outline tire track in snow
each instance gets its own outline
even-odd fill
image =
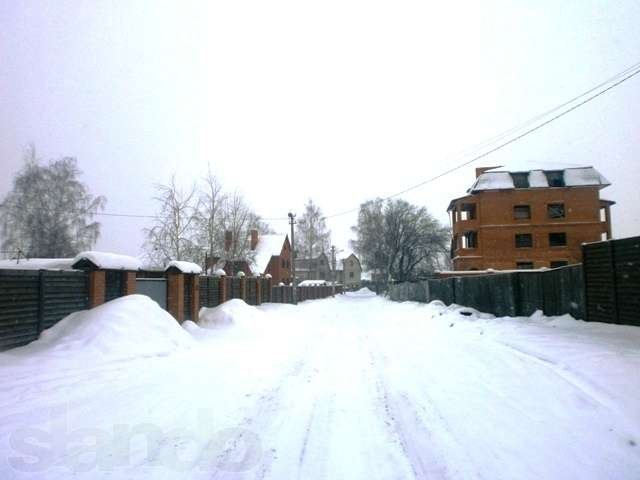
[[[391,388],[384,373],[384,358],[380,352],[371,353],[370,365],[376,374],[376,390],[385,414],[385,422],[398,440],[404,454],[409,461],[416,479],[464,479],[481,478],[478,473],[469,469],[470,460],[453,436],[445,419],[437,410],[427,395],[421,392],[421,402],[416,404],[405,391],[397,391]],[[467,466],[464,472],[459,471],[463,464]],[[453,456],[458,457],[454,463],[450,461]],[[444,451],[448,452],[449,459],[445,458]]]

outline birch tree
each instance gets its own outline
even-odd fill
[[[146,238],[145,248],[149,259],[155,265],[162,266],[171,260],[183,260],[201,263],[201,249],[196,242],[195,233],[195,225],[197,221],[198,202],[196,186],[194,185],[185,190],[177,187],[174,175],[168,185],[160,184],[156,186],[157,195],[153,198],[159,205],[159,210],[155,218],[154,226],[145,230]]]
[[[330,245],[330,239],[331,231],[326,227],[326,222],[319,207],[310,198],[305,206],[303,214],[299,218],[296,225],[296,235],[297,251],[306,258],[314,258],[324,252],[328,252]]]
[[[2,250],[31,257],[73,257],[81,251],[89,249],[94,245],[100,235],[100,223],[94,220],[94,216],[105,207],[106,201],[105,196],[94,196],[89,193],[87,186],[78,179],[81,174],[75,158],[66,157],[43,164],[36,157],[35,147],[31,146],[25,151],[25,165],[14,178],[12,189],[0,204],[0,225],[2,233]]]

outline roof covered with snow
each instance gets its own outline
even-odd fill
[[[181,261],[173,260],[168,263],[165,269],[165,271],[171,268],[177,268],[180,272],[188,274],[199,274],[202,272],[202,268],[198,265],[194,263],[185,261]]]
[[[256,275],[264,273],[272,256],[276,256],[280,255],[284,244],[287,238],[287,234],[269,234],[267,235],[260,235],[258,241],[255,252],[255,257],[252,265],[252,269]]]
[[[25,259],[24,258],[17,260],[0,260],[0,269],[32,270],[67,270],[71,269],[74,262],[74,258],[35,258]]]
[[[314,280],[305,280],[299,283],[298,286],[301,287],[320,286],[324,286],[328,284],[326,280],[323,280],[318,279]]]
[[[596,170],[592,167],[578,167],[549,169],[519,170],[506,169],[505,167],[498,167],[481,173],[468,191],[475,192],[487,190],[514,189],[515,187],[513,180],[512,173],[523,173],[527,174],[529,188],[547,188],[550,186],[545,172],[559,171],[563,172],[564,186],[568,187],[587,186],[596,186],[603,188],[611,184],[609,181]]]
[[[86,251],[79,254],[74,258],[72,263],[74,266],[78,263],[84,260],[90,262],[98,268],[108,270],[121,270],[136,271],[142,269],[142,262],[137,258],[130,256],[106,252],[90,251]]]

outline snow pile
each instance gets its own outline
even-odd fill
[[[30,259],[10,260],[0,260],[0,269],[36,270],[67,270],[71,269],[74,262],[74,258],[28,258]]]
[[[441,315],[448,314],[452,314],[455,316],[460,316],[465,317],[469,319],[493,319],[496,317],[491,314],[481,312],[473,308],[469,307],[461,306],[456,304],[452,304],[448,306],[441,309]],[[434,302],[431,303],[433,306]]]
[[[206,328],[216,328],[227,325],[236,324],[248,325],[257,320],[261,320],[264,314],[255,307],[249,305],[240,299],[232,299],[216,307],[212,308],[201,307],[199,314],[199,326]]]
[[[100,269],[136,271],[142,269],[142,262],[137,258],[125,255],[105,252],[89,251],[85,251],[76,256],[73,261],[73,265],[83,260],[89,261]]]
[[[114,300],[92,309],[72,313],[47,330],[43,331],[39,339],[23,347],[9,351],[11,356],[28,357],[39,363],[60,360],[78,365],[85,365],[111,361],[170,354],[178,350],[190,347],[194,343],[188,333],[183,330],[173,317],[147,296],[141,295],[128,295]]]
[[[362,298],[375,297],[376,295],[377,294],[366,287],[365,287],[353,292],[346,292],[345,295],[351,297],[364,297]]]
[[[181,261],[173,260],[168,263],[165,269],[165,271],[173,267],[179,270],[180,272],[188,274],[199,274],[203,271],[200,266],[194,263],[185,261]]]

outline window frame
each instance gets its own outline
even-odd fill
[[[514,235],[514,242],[515,248],[519,249],[526,248],[533,248],[533,234],[531,233],[517,233],[515,234]],[[519,245],[518,241],[519,237],[521,239],[526,237],[528,237],[530,241],[528,245]]]
[[[559,219],[566,219],[566,212],[565,203],[563,202],[550,202],[546,204],[547,210],[547,218],[556,220]],[[552,216],[551,211],[552,207],[559,207],[557,206],[561,206],[562,210],[562,216]]]
[[[566,232],[549,232],[548,235],[548,239],[549,247],[552,248],[563,248],[568,246],[568,241]],[[554,236],[555,235],[563,235],[564,237],[564,243],[561,244],[552,242],[552,236]]]
[[[512,206],[513,219],[518,221],[523,220],[531,220],[532,216],[532,209],[530,204],[517,204]],[[527,208],[528,213],[528,217],[518,217],[515,210],[519,208],[521,209],[523,208]]]

